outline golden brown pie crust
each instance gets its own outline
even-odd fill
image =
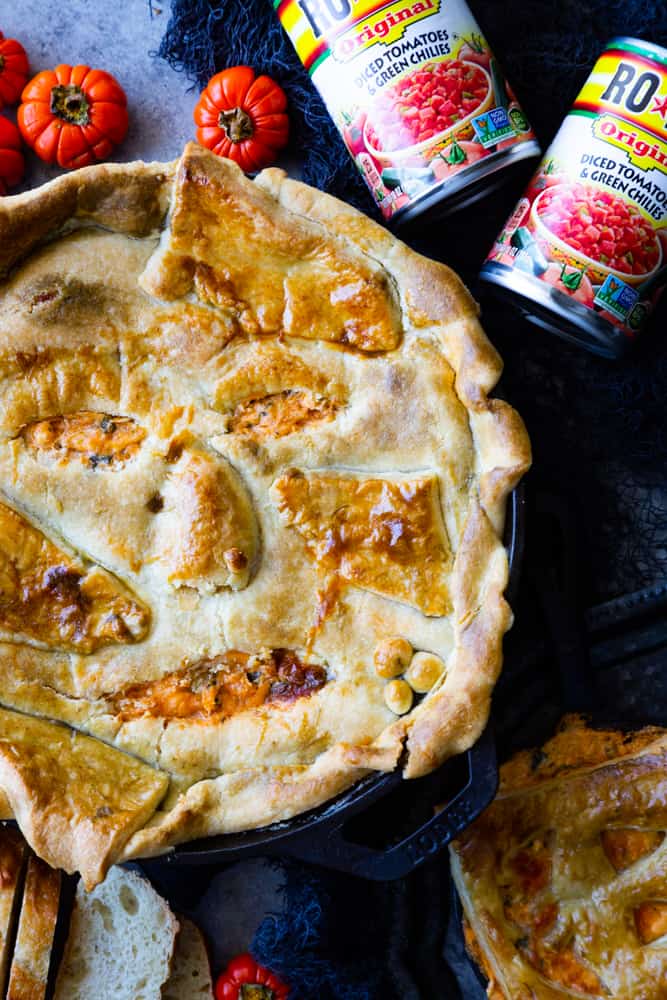
[[[542,749],[520,753],[501,769],[501,787],[495,802],[450,848],[453,876],[464,907],[466,944],[489,980],[488,996],[498,1000],[558,1000],[570,996],[639,1000],[665,1000],[667,992],[667,730],[650,727],[630,734],[610,729],[592,729],[581,716],[566,717],[558,733]]]
[[[169,775],[169,791],[154,817],[129,839],[123,856],[152,855],[193,837],[254,827],[288,818],[335,795],[371,770],[391,770],[402,756],[407,777],[422,775],[474,743],[485,723],[511,613],[504,599],[508,560],[501,541],[506,498],[530,464],[530,447],[522,421],[507,403],[489,398],[502,366],[478,323],[476,305],[452,270],[421,257],[358,211],[271,168],[250,181],[234,165],[190,144],[177,164],[104,165],[77,171],[40,189],[0,201],[0,585],[0,698],[7,708],[64,722],[135,756]],[[409,650],[436,655],[444,664],[431,691],[416,693],[405,715],[375,665],[375,650],[396,637]],[[43,560],[37,571],[16,558],[17,525]]]

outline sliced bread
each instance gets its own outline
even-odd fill
[[[6,1000],[43,1000],[46,992],[53,940],[59,909],[61,882],[61,871],[53,869],[40,859],[34,856],[28,861],[22,903],[17,932]]]
[[[89,893],[79,882],[66,946],[56,985],[55,1000],[90,1000],[102,997],[112,997],[116,1000],[160,1000],[162,987],[168,979],[179,925],[166,902],[155,892],[150,883],[135,872],[113,866],[104,881]]]
[[[23,838],[18,831],[12,828],[0,827],[0,996],[4,996],[13,944],[14,931],[19,904],[27,846]]]
[[[175,950],[171,975],[163,989],[162,1000],[213,1000],[213,987],[209,959],[204,938],[198,927],[191,921],[186,918],[179,917],[180,929]]]

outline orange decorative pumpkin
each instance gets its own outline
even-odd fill
[[[17,103],[28,78],[29,70],[27,55],[22,45],[16,39],[7,39],[0,31],[0,107]]]
[[[108,157],[115,146],[124,139],[128,126],[127,100],[123,89],[111,74],[82,65],[72,67],[64,64],[38,74],[24,88],[18,113],[18,124],[25,141],[43,161],[68,169],[85,166]]]
[[[24,169],[24,159],[21,138],[18,128],[5,117],[0,116],[0,195],[5,195],[8,188],[18,184],[23,177]]]
[[[236,161],[245,172],[255,172],[274,162],[277,154],[288,142],[289,120],[286,113],[287,99],[281,87],[266,75],[256,77],[254,70],[246,66],[237,66],[218,73],[211,78],[194,110],[198,141],[218,155]]]

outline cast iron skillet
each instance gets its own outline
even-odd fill
[[[362,780],[334,800],[290,820],[260,829],[211,837],[182,845],[156,861],[169,864],[208,865],[227,863],[255,856],[288,856],[375,880],[389,880],[405,876],[442,849],[478,816],[495,795],[498,779],[495,746],[491,730],[488,725],[477,744],[463,755],[445,763],[437,773],[437,788],[426,778],[404,783],[400,768],[390,774],[372,775]],[[409,832],[402,830],[389,846],[370,845],[350,835],[349,826],[360,826],[357,821],[364,812],[372,813],[373,806],[393,794],[402,798],[397,814],[405,814],[405,791],[408,786],[425,801],[425,821]],[[506,596],[512,604],[516,593],[525,537],[525,493],[521,485],[509,496],[506,520],[505,541],[511,572]],[[443,799],[443,785],[447,804],[436,816],[432,808]]]

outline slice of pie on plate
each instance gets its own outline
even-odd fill
[[[630,733],[590,728],[580,716],[566,717],[559,732],[540,750],[523,752],[502,767],[499,796],[482,815],[450,848],[452,872],[465,912],[465,936],[469,949],[489,981],[488,996],[494,1000],[565,1000],[568,996],[618,1000],[666,1000],[667,992],[667,729],[649,728]]]
[[[126,842],[123,857],[156,854],[186,839],[269,824],[324,802],[370,771],[395,769],[400,758],[408,777],[422,775],[473,744],[485,724],[511,613],[503,597],[508,561],[501,541],[506,499],[530,463],[530,445],[521,420],[505,402],[489,398],[502,366],[478,324],[476,305],[452,270],[418,255],[355,210],[272,169],[250,181],[232,164],[191,144],[175,164],[104,165],[77,171],[41,189],[0,202],[0,695],[5,708],[61,722],[138,758],[166,776],[169,787],[157,811]]]

